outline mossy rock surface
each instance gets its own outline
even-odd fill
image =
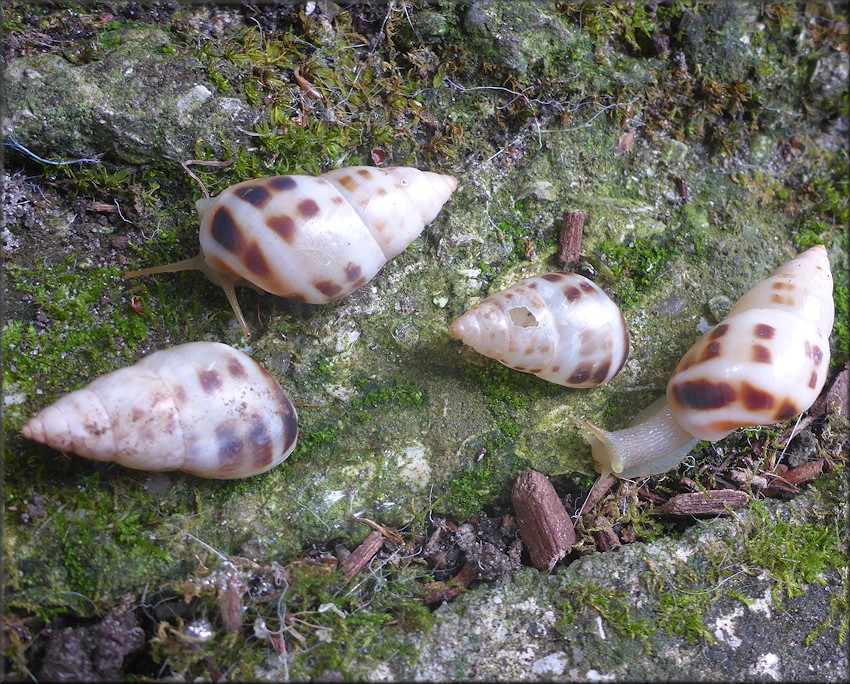
[[[517,473],[530,466],[550,475],[564,497],[581,502],[596,475],[580,420],[618,429],[659,396],[681,355],[737,298],[783,262],[814,243],[827,245],[835,278],[835,321],[830,381],[847,361],[847,20],[825,7],[728,3],[517,3],[496,0],[478,3],[415,2],[409,5],[309,3],[283,6],[35,6],[13,2],[3,16],[10,43],[5,79],[4,131],[31,153],[7,145],[4,181],[4,611],[23,620],[6,663],[21,675],[26,629],[102,615],[123,598],[201,596],[213,616],[218,608],[206,592],[224,560],[270,566],[359,544],[370,530],[355,518],[368,518],[416,537],[441,515],[460,523],[483,511],[497,516],[510,511],[510,487]],[[237,295],[254,334],[245,341],[220,290],[194,272],[124,281],[124,271],[193,257],[198,251],[195,200],[244,179],[281,173],[316,173],[386,159],[383,164],[408,165],[455,175],[460,186],[431,226],[366,286],[341,302],[317,307],[240,289]],[[265,475],[233,482],[134,471],[58,453],[21,438],[25,418],[68,391],[157,349],[195,340],[220,341],[242,348],[279,380],[297,404],[300,444],[286,462]],[[659,615],[676,615],[659,592],[670,585],[645,586],[648,604],[621,593],[590,595],[578,571],[624,577],[650,553],[662,560],[735,542],[736,522],[696,526],[679,542],[680,527],[642,517],[635,524],[637,543],[616,553],[582,556],[548,579],[527,568],[462,600],[471,614],[506,610],[510,593],[536,616],[526,631],[532,644],[510,672],[518,678],[622,676],[633,657],[653,677],[646,652],[661,653]],[[509,369],[460,345],[447,331],[453,319],[487,296],[527,276],[558,270],[558,238],[565,211],[586,211],[581,259],[571,267],[595,280],[623,308],[633,347],[623,371],[606,387],[569,390]],[[433,636],[420,643],[432,620],[417,591],[434,568],[403,564],[368,575],[374,602],[312,570],[299,577],[298,588],[354,617],[347,622],[329,608],[311,615],[289,665],[298,676],[413,676],[463,679],[495,675],[469,653],[498,642],[481,633],[440,654],[451,624],[471,630],[455,607],[440,608]],[[670,495],[680,481],[732,459],[759,469],[783,450],[775,440],[782,428],[740,432],[714,446],[701,445],[678,471],[654,479],[650,485]],[[776,587],[775,578],[757,576],[751,593],[729,579],[746,601],[720,591],[699,605],[701,621],[678,633],[670,670],[711,649],[725,619]],[[280,616],[250,613],[247,639],[218,630],[209,654],[219,672],[240,661],[237,676],[282,676],[280,658],[268,656],[275,630],[251,626]],[[180,676],[207,676],[202,651],[188,653],[175,625],[193,622],[195,602],[157,635],[148,676],[166,661]],[[846,423],[815,424],[809,431],[815,455],[834,454],[840,479]],[[831,605],[843,571],[836,560],[819,580],[800,580],[817,605]],[[355,635],[367,645],[331,658],[309,647]],[[837,644],[842,628],[829,626],[811,642],[811,659]],[[708,590],[679,565],[673,567],[689,601]],[[745,645],[771,636],[748,623],[734,633]],[[747,554],[738,545],[728,577],[745,571]],[[806,679],[779,654],[783,676]],[[393,648],[403,652],[410,667],[390,663]],[[193,179],[179,165],[191,158],[211,163],[191,166]],[[730,656],[726,673],[750,672]],[[564,613],[568,594],[578,598],[575,613]]]

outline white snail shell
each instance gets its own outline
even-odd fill
[[[449,328],[454,336],[483,355],[493,358],[513,369],[534,374],[543,379],[569,387],[586,388],[597,386],[608,381],[620,371],[629,353],[629,337],[626,324],[619,307],[593,282],[575,273],[557,272],[527,278],[487,298],[455,320]]]
[[[586,436],[591,443],[597,470],[623,477],[638,477],[665,472],[678,464],[698,440],[718,441],[739,427],[771,424],[788,420],[807,410],[818,396],[825,382],[830,357],[829,338],[834,321],[833,286],[827,250],[819,244],[784,264],[740,298],[726,319],[702,336],[681,359],[667,385],[666,399],[650,417],[634,426],[615,432],[606,432],[585,420]]]
[[[246,284],[269,293],[310,303],[326,303],[343,298],[372,279],[386,262],[404,250],[437,215],[457,186],[455,177],[406,167],[373,168],[364,166],[337,169],[317,177],[294,175],[270,177],[246,181],[228,188],[215,198],[198,200],[201,253],[196,257],[178,263],[126,273],[127,278],[162,272],[198,269],[223,288],[246,336],[250,333],[235,297],[235,284]]]
[[[270,374],[244,353],[220,343],[195,342],[152,353],[135,364],[101,376],[82,389],[71,392],[37,413],[22,428],[23,436],[56,449],[100,461],[114,461],[126,467],[149,471],[179,470],[203,477],[218,479],[240,478],[262,473],[283,461],[295,447],[297,432],[297,414],[287,394]]]

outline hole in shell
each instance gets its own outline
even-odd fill
[[[538,325],[538,321],[531,311],[526,307],[513,307],[508,313],[512,323],[523,328],[530,327],[534,327]]]

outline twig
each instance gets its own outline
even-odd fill
[[[369,519],[352,515],[348,519],[368,525],[370,527],[397,544],[401,545],[403,542],[402,538],[395,532]]]
[[[234,163],[238,155],[234,154],[230,159],[223,161],[209,160],[188,160],[181,162],[181,166],[187,174],[197,182],[200,187],[204,197],[209,198],[210,196],[205,186],[198,176],[193,173],[188,167],[190,165],[198,165],[211,167],[222,168],[229,166]]]

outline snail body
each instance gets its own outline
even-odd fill
[[[585,436],[590,441],[597,471],[628,478],[659,474],[677,466],[698,440],[718,441],[740,427],[771,424],[795,418],[810,407],[824,386],[830,357],[829,340],[834,318],[832,277],[826,248],[819,244],[784,264],[740,298],[725,319],[704,334],[683,356],[668,382],[665,397],[645,418],[632,426],[610,433],[584,420]]]
[[[589,388],[605,383],[620,371],[629,353],[629,337],[626,324],[619,307],[593,282],[576,273],[556,272],[527,278],[487,298],[455,320],[449,328],[452,335],[482,354],[518,371],[531,373],[551,382],[574,388]]]
[[[32,417],[22,428],[23,436],[56,449],[99,461],[113,461],[130,468],[149,471],[179,470],[205,478],[222,479],[240,478],[262,473],[283,461],[295,447],[297,432],[297,413],[288,396],[275,379],[247,355],[227,345],[209,342],[197,342],[177,346],[150,354],[137,363],[103,375],[81,389],[70,392]]]
[[[125,273],[125,278],[185,270],[199,270],[223,288],[246,337],[250,332],[235,295],[235,286],[242,283],[260,291],[313,304],[327,303],[343,298],[372,279],[387,262],[406,248],[437,215],[458,185],[454,177],[406,167],[346,167],[317,176],[288,175],[254,179],[231,186],[216,197],[201,199],[196,204],[200,217],[200,255],[184,261]]]

